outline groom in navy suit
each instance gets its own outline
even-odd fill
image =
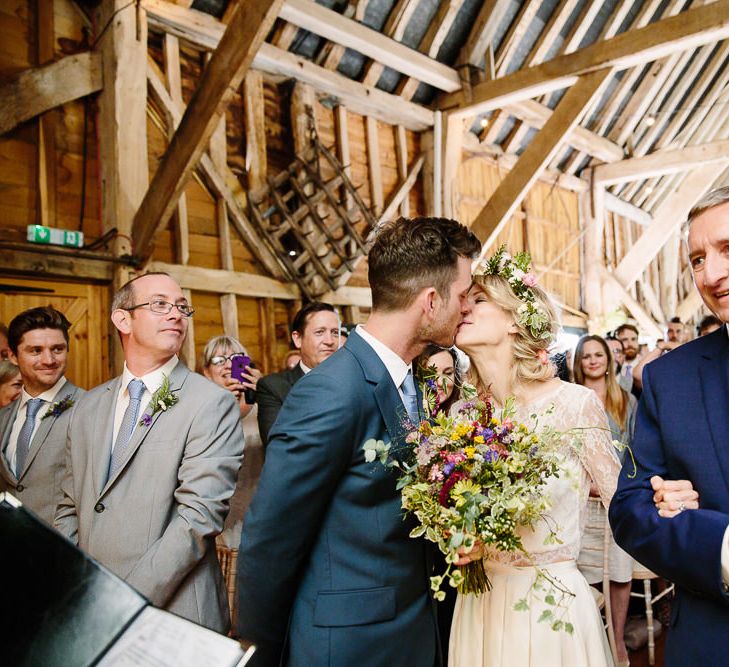
[[[440,661],[434,604],[430,595],[428,545],[423,540],[409,538],[410,524],[404,520],[395,475],[380,464],[365,462],[363,444],[370,439],[394,441],[402,435],[404,417],[417,411],[419,395],[413,382],[412,361],[430,342],[449,347],[468,307],[466,297],[471,281],[470,263],[480,249],[480,242],[465,227],[452,220],[421,218],[400,220],[382,227],[369,254],[369,281],[372,292],[372,312],[366,325],[356,328],[342,348],[297,382],[289,394],[272,429],[263,473],[244,526],[238,560],[239,636],[259,646],[251,665],[274,665],[347,667],[373,665],[431,667]]]
[[[637,468],[636,475],[628,456],[610,510],[610,521],[618,544],[653,571],[677,584],[666,648],[666,666],[724,665],[729,663],[729,435],[729,340],[726,324],[716,332],[683,345],[646,366],[643,373],[643,393],[639,408],[633,447]],[[709,192],[688,214],[688,250],[695,283],[705,303],[724,323],[729,322],[729,187]]]

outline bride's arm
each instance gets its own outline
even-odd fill
[[[617,486],[618,476],[620,472],[620,463],[613,445],[606,413],[596,394],[591,392],[585,399],[579,413],[577,426],[580,443],[577,449],[579,460],[588,473],[604,506],[608,507]]]

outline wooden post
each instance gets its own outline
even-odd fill
[[[604,313],[602,294],[603,237],[605,213],[602,204],[603,187],[590,188],[579,196],[579,206],[580,216],[586,229],[583,244],[583,308],[588,316],[588,324],[597,322]]]
[[[51,110],[40,116],[38,128],[38,197],[39,223],[48,226],[55,226],[56,220],[56,161],[55,138],[56,125],[55,120],[56,110]],[[55,27],[53,9],[53,0],[37,0],[36,5],[37,33],[37,65],[43,65],[53,61],[55,53]]]
[[[244,80],[244,117],[246,141],[246,152],[245,161],[248,178],[248,191],[256,191],[266,186],[267,164],[265,126],[265,106],[263,88],[263,78],[260,72],[250,69]]]
[[[366,116],[366,138],[369,178],[370,184],[371,208],[376,218],[383,212],[384,202],[378,132],[378,123],[376,119],[370,116]]]
[[[148,182],[148,167],[146,125],[147,82],[146,78],[147,48],[147,25],[144,10],[123,0],[103,0],[99,10],[97,26],[109,25],[98,45],[102,54],[104,87],[99,97],[99,119],[100,167],[102,183],[102,221],[104,232],[116,227],[118,233],[113,246],[115,256],[129,255],[133,252],[130,243],[133,218],[144,196]],[[112,363],[115,372],[121,372],[123,357],[117,336],[113,336]],[[132,276],[129,267],[119,266],[115,271],[113,286],[115,291]]]

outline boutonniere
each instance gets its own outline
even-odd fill
[[[139,426],[151,426],[153,415],[160,411],[164,412],[178,402],[179,398],[177,395],[171,392],[170,387],[169,378],[165,375],[162,384],[152,396],[149,406],[149,411],[143,415],[139,422]]]
[[[62,399],[51,404],[50,408],[48,410],[43,416],[41,420],[51,417],[55,418],[59,416],[74,405],[75,401],[72,399],[71,395],[67,395]]]

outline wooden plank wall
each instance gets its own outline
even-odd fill
[[[39,182],[39,122],[34,118],[7,135],[0,136],[0,217],[2,229],[0,239],[15,240],[24,237],[26,224],[36,224],[40,205]],[[56,188],[47,194],[56,213],[55,226],[76,231],[79,227],[82,161],[84,102],[75,101],[48,112],[52,119],[54,156],[49,162]],[[0,5],[0,80],[37,64],[38,38],[32,6],[27,0],[4,0]],[[55,0],[53,4],[54,50],[56,58],[87,50],[79,13],[69,0]],[[87,178],[85,206],[82,230],[91,238],[100,235],[96,130],[96,105],[91,101],[88,118]]]
[[[521,207],[511,219],[495,242],[494,249],[503,243],[513,252],[525,249],[532,254],[534,270],[541,276],[540,284],[572,311],[581,311],[580,279],[580,264],[581,246],[579,242],[580,229],[577,197],[574,192],[538,181],[530,191]],[[492,160],[481,156],[472,156],[463,161],[458,171],[454,195],[456,211],[460,221],[468,224],[476,217],[505,175],[505,170]],[[580,325],[579,321],[565,318],[566,323]]]

